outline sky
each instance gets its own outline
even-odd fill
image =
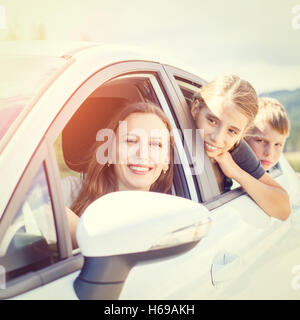
[[[161,0],[52,0],[0,0],[0,20],[5,10],[5,26],[0,22],[0,40],[6,40],[9,34],[13,34],[17,39],[34,39],[39,31],[46,39],[57,40],[79,40],[136,45],[152,52],[159,52],[172,61],[177,61],[189,71],[207,80],[211,80],[220,74],[234,73],[249,81],[259,93],[275,90],[300,88],[300,0],[255,0],[251,1],[231,0],[224,1],[218,0],[175,0],[171,1]]]

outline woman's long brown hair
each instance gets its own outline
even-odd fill
[[[77,198],[72,205],[71,208],[76,214],[80,216],[90,203],[102,196],[111,192],[117,191],[117,180],[114,173],[113,164],[109,166],[106,164],[101,164],[97,161],[96,152],[99,146],[105,142],[102,142],[97,141],[92,147],[87,157],[88,161],[87,171],[86,172],[81,190]],[[166,173],[161,173],[159,177],[151,186],[150,191],[166,193],[170,190],[173,178],[173,154],[174,142],[170,122],[160,107],[150,102],[145,102],[141,103],[136,103],[130,104],[121,109],[111,120],[106,129],[111,129],[116,133],[119,125],[119,121],[124,121],[131,113],[152,113],[158,116],[165,124],[170,134],[170,162],[169,167]]]

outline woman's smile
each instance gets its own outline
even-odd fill
[[[129,171],[133,172],[135,174],[141,175],[145,175],[149,173],[153,168],[154,167],[148,166],[137,164],[130,164],[126,166],[131,170]]]

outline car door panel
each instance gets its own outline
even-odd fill
[[[73,283],[80,271],[76,271],[66,276],[60,278],[54,281],[48,283],[35,289],[16,296],[12,299],[21,300],[78,300],[75,292],[73,288]]]
[[[213,211],[211,215],[212,225],[207,237],[202,240],[191,251],[179,256],[159,261],[151,261],[135,266],[131,271],[121,293],[120,299],[174,299],[214,299],[222,296],[220,289],[237,281],[239,275],[245,273],[249,267],[275,243],[288,229],[288,223],[277,225],[272,223],[270,218],[259,209],[248,196],[242,196],[229,203]],[[224,259],[230,260],[230,256],[236,256],[238,263],[228,264],[226,273],[219,275],[217,280],[212,279],[212,268],[217,256],[224,255]],[[250,208],[247,214],[241,214],[241,210],[246,207]],[[263,217],[262,219],[252,219],[251,214]],[[143,288],[137,293],[138,283]],[[240,291],[246,289],[241,287]]]

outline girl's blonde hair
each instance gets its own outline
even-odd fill
[[[254,120],[252,125],[247,132],[247,136],[251,136],[255,135],[256,131],[258,130],[262,131],[263,127],[267,122],[271,127],[279,133],[283,135],[289,135],[290,128],[290,124],[287,112],[277,99],[264,97],[258,99],[259,105],[259,110],[257,115]]]
[[[240,79],[237,75],[223,75],[208,83],[200,88],[199,92],[193,98],[199,100],[199,109],[203,106],[207,106],[208,101],[214,96],[223,96],[227,101],[232,103],[237,106],[240,110],[249,120],[248,127],[252,123],[258,111],[258,100],[257,95],[255,90],[249,82],[245,80]]]

